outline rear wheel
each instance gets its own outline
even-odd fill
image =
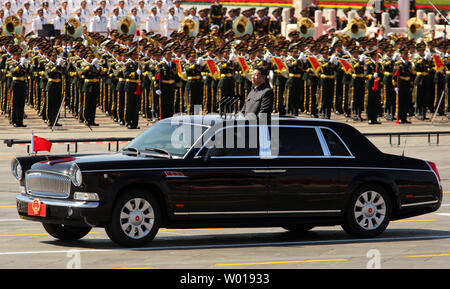
[[[82,238],[88,234],[91,231],[92,227],[82,227],[65,225],[59,224],[43,223],[44,228],[49,234],[55,238],[62,240],[69,241],[77,240]]]
[[[375,237],[382,233],[387,227],[391,218],[392,210],[391,199],[389,195],[382,186],[375,184],[368,184],[361,187],[353,194],[345,214],[345,219],[342,228],[349,234],[356,237]]]
[[[155,197],[143,191],[137,190],[128,192],[119,197],[114,206],[111,221],[105,228],[107,234],[111,240],[120,245],[127,247],[136,247],[144,245],[151,241],[155,236],[159,229],[160,219],[160,214],[158,202]]]

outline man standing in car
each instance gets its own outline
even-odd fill
[[[260,117],[264,115],[268,120],[272,112],[274,97],[274,93],[272,89],[269,84],[267,79],[269,72],[266,68],[262,67],[256,67],[253,71],[251,76],[251,80],[253,85],[253,89],[249,93],[247,97],[246,102],[241,112],[247,117],[252,115]]]

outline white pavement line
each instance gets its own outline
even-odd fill
[[[0,222],[13,222],[22,221],[26,221],[22,219],[0,219]]]
[[[450,213],[437,213],[434,215],[446,216],[450,216]]]
[[[34,251],[12,252],[0,252],[0,256],[11,255],[21,255],[44,254],[61,254],[76,251],[80,253],[94,252],[98,253],[102,252],[125,251],[147,251],[170,250],[202,249],[216,249],[229,248],[252,247],[277,246],[287,246],[310,245],[346,244],[357,243],[368,243],[400,241],[418,241],[423,240],[446,239],[450,239],[450,234],[445,235],[418,236],[408,237],[398,237],[378,238],[356,239],[329,240],[309,241],[281,242],[244,243],[238,244],[224,244],[202,245],[172,246],[149,247],[141,248],[124,248],[102,249],[76,249],[45,251]]]

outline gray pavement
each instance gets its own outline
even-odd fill
[[[434,143],[428,144],[426,137],[402,137],[400,144],[390,145],[386,136],[369,138],[384,152],[420,158],[436,162],[445,192],[442,207],[437,212],[391,223],[385,233],[374,239],[354,239],[345,234],[340,227],[326,227],[316,228],[304,235],[291,234],[281,228],[238,228],[188,229],[178,230],[161,228],[153,243],[144,248],[134,249],[121,248],[112,243],[101,228],[94,228],[88,236],[77,242],[59,242],[47,234],[39,223],[20,220],[15,209],[15,198],[18,188],[17,183],[10,174],[10,161],[14,156],[26,154],[26,146],[16,146],[9,148],[0,142],[0,268],[172,268],[235,269],[250,268],[254,269],[285,268],[301,269],[322,268],[365,268],[369,267],[394,268],[450,268],[450,153],[450,136],[442,136],[438,144]],[[90,129],[69,117],[61,120],[63,126],[51,132],[31,109],[27,109],[28,117],[25,121],[27,128],[12,128],[4,118],[0,116],[0,139],[12,138],[23,139],[29,138],[32,130],[37,135],[51,139],[83,137],[133,137],[147,128],[147,122],[140,118],[140,130],[129,130],[114,123],[110,118],[97,113],[97,121],[101,126]],[[366,123],[347,122],[363,132],[414,131],[450,131],[450,123],[440,116],[435,123],[414,121],[409,125],[399,125],[385,121],[380,125],[370,126]],[[80,144],[79,152],[106,152],[107,144]],[[52,153],[66,152],[66,145],[55,144]],[[333,119],[345,121],[342,116],[332,115]]]

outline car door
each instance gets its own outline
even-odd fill
[[[268,191],[267,184],[269,175],[257,173],[265,168],[266,160],[260,157],[260,151],[259,130],[257,126],[245,125],[234,125],[217,130],[213,136],[207,140],[194,159],[195,166],[189,173],[190,184],[189,215],[200,218],[225,218],[266,216],[267,212]]]
[[[302,215],[306,214],[339,213],[340,203],[343,199],[345,186],[340,179],[339,159],[346,155],[334,157],[331,153],[321,128],[308,126],[285,126],[281,125],[278,136],[271,135],[272,156],[268,161],[268,168],[275,172],[270,175],[269,184],[269,214],[281,216],[288,214]]]

